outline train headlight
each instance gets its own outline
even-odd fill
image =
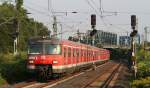
[[[30,60],[29,63],[32,64],[35,62],[32,60]]]
[[[57,64],[59,62],[57,60],[53,60],[53,64]]]

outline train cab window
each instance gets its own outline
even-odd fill
[[[41,44],[33,44],[29,45],[29,53],[32,54],[42,54],[43,52],[43,45]]]
[[[57,44],[45,44],[45,53],[48,54],[61,54],[61,46]]]

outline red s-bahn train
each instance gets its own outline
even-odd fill
[[[60,74],[69,72],[73,72],[80,69],[91,66],[94,64],[96,65],[109,60],[110,56],[110,52],[108,50],[87,45],[67,40],[63,40],[48,38],[34,38],[29,40],[29,46],[27,62],[27,68],[31,71],[35,72],[41,77],[45,79],[46,79],[53,74]]]

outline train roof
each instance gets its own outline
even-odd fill
[[[30,38],[29,40],[29,44],[42,43],[46,43],[57,44],[61,44],[66,45],[80,47],[78,46],[88,47],[92,49],[94,48],[95,49],[101,49],[105,50],[102,48],[100,48],[89,45],[80,43],[79,42],[75,42],[68,40],[63,40],[55,38],[43,38],[39,37],[41,38]]]
[[[56,44],[60,44],[61,41],[60,40],[55,38],[56,39],[52,38],[49,38],[45,37],[47,38],[43,37],[38,37],[36,38],[30,38],[29,40],[29,44],[36,43],[47,43]]]

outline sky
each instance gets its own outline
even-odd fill
[[[150,6],[150,0],[101,0],[101,7],[100,5],[100,0],[48,0],[24,0],[24,8],[26,8],[30,14],[29,15],[30,18],[34,18],[37,21],[44,23],[49,29],[50,30],[52,30],[53,19],[53,15],[57,16],[58,28],[58,32],[60,32],[62,26],[62,31],[65,32],[63,35],[64,38],[67,38],[67,36],[72,35],[78,30],[81,32],[86,32],[86,30],[91,30],[90,19],[90,15],[92,14],[96,14],[97,16],[97,23],[96,27],[98,30],[102,30],[116,33],[120,35],[129,35],[132,30],[130,24],[130,19],[131,15],[136,15],[138,20],[138,31],[141,35],[142,40],[143,39],[144,33],[144,29],[147,25],[148,27],[148,31],[150,32],[150,9],[149,4]],[[148,35],[148,39],[150,42],[150,33],[147,33],[149,36]],[[102,14],[100,12],[100,6],[101,8]],[[71,13],[75,11],[76,13]]]

